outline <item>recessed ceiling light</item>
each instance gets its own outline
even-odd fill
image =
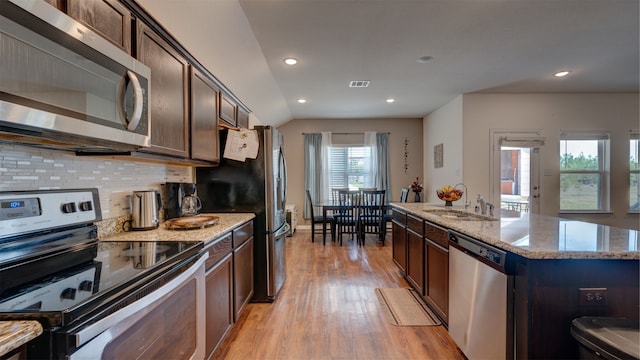
[[[421,56],[423,57],[419,57],[417,60],[418,63],[426,63],[432,60],[434,58],[431,56]]]
[[[559,77],[564,77],[568,75],[569,75],[570,72],[568,71],[561,71],[556,73],[555,72],[554,76]]]
[[[294,65],[298,63],[297,59],[293,58],[285,58],[284,60],[285,64],[290,65]]]
[[[307,100],[303,98],[299,98],[298,100],[297,98],[297,102],[301,104],[303,104],[307,102]]]
[[[393,98],[387,98],[386,101],[387,103],[391,103],[395,102],[395,99]]]

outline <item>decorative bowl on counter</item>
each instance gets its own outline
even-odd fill
[[[459,200],[462,196],[464,192],[461,190],[454,187],[450,185],[445,185],[436,191],[438,198],[445,201],[445,206],[452,206],[452,202]]]

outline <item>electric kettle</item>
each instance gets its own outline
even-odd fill
[[[131,197],[131,209],[132,213],[131,226],[131,230],[149,230],[157,228],[159,225],[159,214],[162,204],[160,192],[157,190],[148,190],[144,191],[134,191]]]

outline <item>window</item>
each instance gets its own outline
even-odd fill
[[[371,148],[361,145],[333,145],[330,149],[329,169],[330,168],[329,188],[347,188],[354,190],[364,187],[369,187],[372,182]]]
[[[608,196],[609,192],[609,134],[588,134],[562,133],[560,143],[560,211],[571,212],[603,212],[609,210]]]
[[[629,170],[630,168],[629,182],[630,186],[629,191],[629,210],[633,212],[640,212],[640,171],[639,167],[640,151],[639,147],[640,138],[639,133],[631,133],[629,144]]]

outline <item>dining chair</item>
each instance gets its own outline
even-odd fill
[[[344,233],[351,234],[351,240],[355,236],[359,236],[358,227],[358,208],[359,210],[361,196],[359,190],[340,190],[338,193],[338,210],[335,211],[333,216],[336,224],[337,236],[341,246]]]
[[[401,189],[400,202],[402,203],[406,203],[408,198],[409,190],[408,188],[403,188]]]
[[[316,211],[321,212],[321,208],[313,205],[313,201],[310,193],[308,189],[306,191],[307,200],[309,208],[309,212],[311,220],[311,226],[312,232],[311,237],[311,241],[314,242],[314,236],[317,234],[323,235],[323,231],[326,226],[322,215],[315,215]],[[335,239],[335,225],[336,225],[334,217],[328,214],[326,220],[330,226],[331,238],[333,242]],[[320,228],[316,232],[316,225],[320,224]],[[324,238],[323,240],[323,246],[324,244]]]
[[[408,198],[409,190],[408,188],[403,188],[401,189],[400,198],[400,202],[402,203],[406,203]],[[384,225],[385,229],[384,230],[386,235],[386,232],[388,228],[387,224],[391,223],[392,221],[392,213],[389,211],[385,211],[385,215],[384,216],[385,220]]]
[[[360,210],[358,216],[359,230],[360,234],[359,239],[359,245],[364,246],[366,234],[377,234],[380,241],[384,244],[386,228],[385,223],[385,213],[384,208],[386,190],[363,190],[361,199]]]
[[[332,188],[331,191],[331,200],[333,204],[338,204],[338,200],[339,192],[342,191],[347,191],[350,189],[348,188]]]

